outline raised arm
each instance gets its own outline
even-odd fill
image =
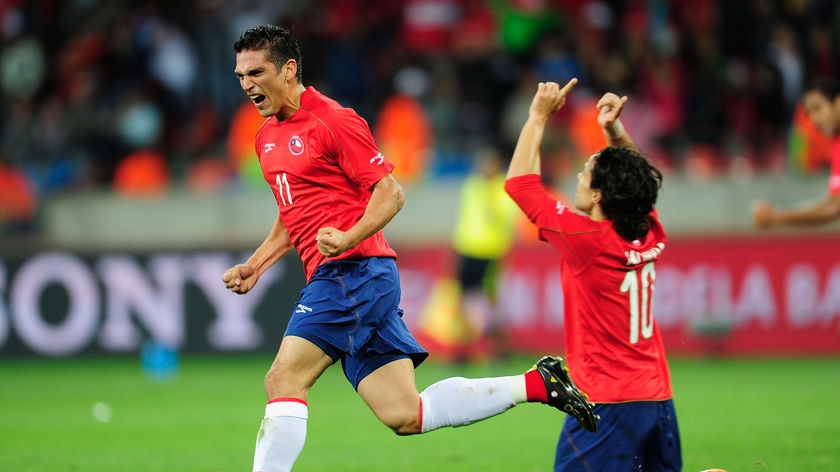
[[[609,146],[618,146],[637,148],[630,137],[626,132],[620,119],[620,115],[628,99],[626,95],[621,97],[613,93],[609,92],[603,95],[598,101],[596,106],[599,111],[598,122],[604,133]]]
[[[529,115],[520,133],[507,174],[508,179],[522,175],[535,174],[540,174],[541,168],[539,149],[543,138],[546,123],[553,114],[563,107],[568,94],[577,83],[577,79],[573,78],[564,86],[560,88],[559,84],[553,82],[539,83],[538,87],[529,109]]]

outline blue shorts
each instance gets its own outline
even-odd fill
[[[308,340],[318,346],[335,361],[340,359],[346,376],[355,389],[361,380],[378,368],[397,359],[410,358],[416,367],[428,356],[428,352],[421,347],[410,332],[402,319],[403,311],[399,307],[401,292],[397,267],[393,258],[372,257],[361,259],[332,261],[322,264],[315,272],[303,290],[287,326],[285,335],[294,335]]]
[[[646,401],[596,405],[594,411],[601,416],[596,433],[585,431],[574,418],[567,417],[558,442],[554,472],[585,471],[623,471],[642,470],[647,472],[681,471],[682,465],[680,437],[673,400],[660,401]]]

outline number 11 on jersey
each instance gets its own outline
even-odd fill
[[[288,181],[286,172],[276,175],[276,183],[278,187],[278,193],[281,199],[283,206],[287,206],[292,204],[292,198]],[[285,195],[283,194],[285,189]]]
[[[628,294],[629,310],[629,340],[631,344],[637,344],[641,338],[648,339],[652,337],[654,324],[653,320],[652,303],[655,275],[654,262],[649,262],[639,270],[632,270],[627,272],[620,288],[621,292]]]

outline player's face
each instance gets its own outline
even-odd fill
[[[238,78],[242,88],[255,105],[261,116],[265,117],[274,116],[280,114],[285,104],[288,103],[292,88],[290,77],[295,77],[290,70],[290,65],[296,65],[294,60],[290,60],[279,70],[273,62],[268,59],[266,51],[260,50],[244,50],[236,54],[236,63],[235,74]]]
[[[817,91],[812,91],[805,94],[803,98],[803,108],[814,123],[821,131],[828,136],[834,136],[840,133],[840,104],[840,100],[831,101],[824,95]]]
[[[594,167],[597,154],[593,154],[586,162],[582,171],[577,174],[577,183],[576,192],[574,198],[574,203],[576,209],[590,215],[595,205],[599,200],[600,192],[591,188],[592,168]]]

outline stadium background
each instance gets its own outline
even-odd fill
[[[452,328],[446,320],[445,282],[453,264],[449,243],[460,185],[476,152],[487,145],[510,152],[536,80],[582,79],[568,107],[554,121],[544,153],[546,182],[560,193],[570,193],[580,161],[603,144],[594,121],[594,98],[607,89],[631,96],[624,120],[639,145],[667,172],[659,210],[672,238],[660,269],[655,305],[670,351],[676,354],[840,354],[840,241],[837,224],[817,230],[759,233],[750,228],[750,203],[758,197],[789,205],[825,193],[826,143],[802,115],[795,101],[808,78],[840,72],[840,7],[833,1],[747,1],[447,0],[280,2],[194,0],[185,2],[5,0],[0,6],[0,215],[0,353],[67,357],[91,353],[137,353],[149,338],[184,352],[273,352],[303,279],[297,259],[288,257],[256,293],[244,298],[224,293],[219,274],[262,241],[276,210],[257,168],[250,140],[259,121],[233,78],[232,41],[249,25],[270,22],[293,27],[303,45],[305,82],[357,109],[369,122],[384,153],[395,162],[407,192],[407,205],[386,232],[400,254],[407,321],[445,355]],[[562,350],[561,298],[553,256],[523,227],[505,271],[502,296],[518,351]]]

